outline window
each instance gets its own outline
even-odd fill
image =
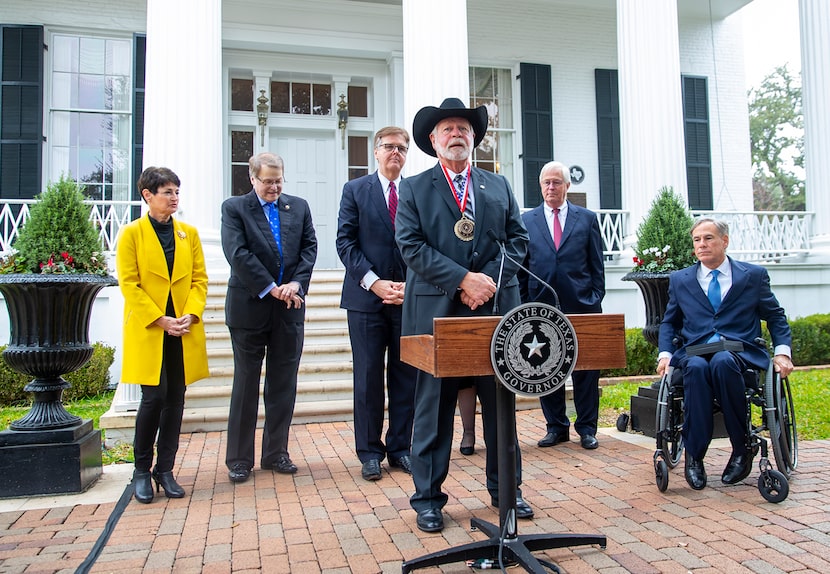
[[[489,118],[488,130],[479,146],[474,150],[473,163],[476,167],[504,175],[512,183],[514,175],[514,148],[515,130],[513,116],[512,74],[509,69],[474,67],[469,69],[471,107],[486,106]]]
[[[55,181],[64,173],[85,187],[89,198],[108,200],[129,200],[131,195],[131,163],[132,41],[128,39],[98,38],[57,34],[52,37],[50,53],[52,60],[51,73],[49,151],[51,156],[49,179]]]
[[[702,77],[682,76],[682,83],[685,145],[688,197],[690,209],[695,210],[711,210],[713,206],[710,139],[707,78]]]
[[[249,173],[249,158],[253,156],[254,142],[254,133],[251,131],[231,131],[231,159],[232,195],[243,195],[252,189]]]
[[[254,102],[253,80],[249,79],[241,79],[235,78],[231,80],[231,109],[234,111],[254,111]]]
[[[332,115],[332,89],[330,84],[271,81],[271,113],[286,113],[304,115],[319,115],[328,116]]]
[[[369,138],[365,136],[349,136],[348,141],[348,154],[349,158],[348,175],[349,180],[369,174]]]

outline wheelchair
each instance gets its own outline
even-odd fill
[[[761,456],[759,463],[760,474],[757,485],[760,493],[768,502],[777,503],[786,499],[789,493],[788,477],[798,464],[798,444],[796,422],[789,381],[776,373],[771,362],[765,372],[750,368],[743,373],[745,388],[748,427],[746,435],[748,449],[756,454],[760,449]],[[684,402],[681,370],[669,366],[660,382],[656,412],[656,450],[654,454],[654,465],[656,481],[659,491],[666,492],[669,480],[669,471],[679,465],[684,447],[681,433],[684,419]],[[769,459],[768,440],[771,444],[777,470],[773,468]],[[760,408],[760,414],[753,419],[753,407]],[[765,345],[765,341],[761,339],[755,342]]]

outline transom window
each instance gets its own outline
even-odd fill
[[[92,199],[115,200],[129,200],[131,196],[130,167],[132,82],[131,78],[132,46],[131,40],[54,34],[52,38],[49,54],[52,59],[50,103],[49,150],[51,155],[49,179],[55,181],[64,173],[86,188],[87,194]]]

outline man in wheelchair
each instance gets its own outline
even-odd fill
[[[754,453],[748,449],[746,436],[748,425],[743,373],[748,368],[766,370],[769,366],[768,350],[755,340],[761,336],[761,320],[766,321],[774,346],[773,366],[783,379],[793,370],[791,358],[791,334],[784,311],[771,291],[768,273],[763,267],[738,261],[725,255],[729,240],[726,222],[703,218],[696,221],[691,231],[697,263],[670,275],[669,300],[659,333],[658,374],[662,376],[670,364],[682,371],[684,394],[684,418],[682,432],[685,448],[685,479],[694,490],[706,487],[707,477],[703,461],[713,435],[713,407],[715,400],[720,405],[733,452],[722,474],[722,482],[735,485],[750,474]],[[687,349],[706,343],[715,343],[708,353],[692,355]]]

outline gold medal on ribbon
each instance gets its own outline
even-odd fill
[[[455,223],[454,228],[455,235],[461,240],[466,242],[471,241],[474,237],[475,222],[467,217],[466,214],[462,214],[462,217]]]

